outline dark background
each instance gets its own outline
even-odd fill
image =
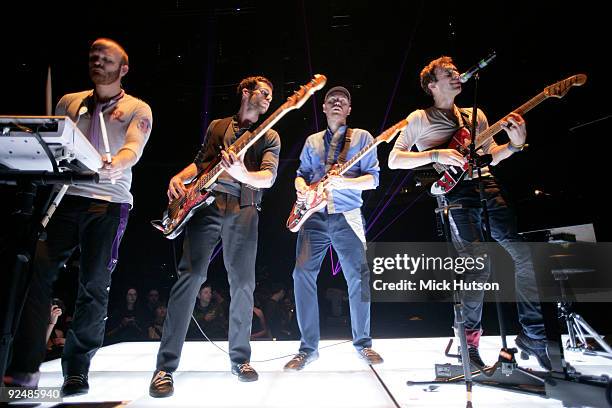
[[[155,3],[101,2],[95,8],[88,3],[52,2],[40,7],[25,3],[4,14],[0,68],[0,115],[44,115],[45,78],[50,64],[53,78],[53,104],[65,93],[91,88],[87,73],[87,51],[93,39],[110,36],[124,46],[130,57],[130,71],[123,84],[127,92],[150,103],[154,113],[153,132],[142,158],[134,170],[133,192],[135,199],[111,293],[113,299],[122,298],[128,286],[136,286],[142,294],[151,287],[159,287],[165,295],[175,277],[172,245],[148,224],[151,219],[159,218],[166,203],[165,191],[169,178],[192,161],[209,120],[235,113],[239,103],[234,91],[239,80],[248,75],[266,75],[275,85],[271,112],[315,73],[326,74],[329,85],[344,85],[352,91],[353,103],[349,124],[377,134],[414,110],[432,103],[419,87],[418,74],[427,61],[442,55],[451,55],[462,72],[494,50],[498,56],[482,73],[477,100],[492,123],[557,81],[578,73],[589,75],[584,87],[571,89],[563,99],[549,99],[527,114],[529,149],[506,160],[496,169],[518,211],[520,231],[593,222],[599,241],[610,241],[610,219],[606,196],[611,89],[607,58],[610,37],[606,15],[596,1],[571,3],[523,1],[475,2],[416,1],[405,2],[349,0],[335,1],[228,1],[162,0]],[[278,280],[291,285],[296,235],[283,228],[294,199],[293,179],[305,136],[323,128],[322,90],[299,110],[291,112],[275,126],[283,142],[278,179],[266,195],[261,213],[257,281]],[[407,171],[389,171],[386,162],[391,146],[380,146],[381,178],[379,189],[364,194],[364,214],[368,224],[368,241],[437,241],[432,199],[415,186]],[[374,304],[372,322],[374,336],[395,336],[448,334],[452,318],[448,305],[432,307],[424,304]],[[321,289],[345,286],[341,273],[332,277],[329,258],[324,261],[320,276]],[[228,285],[220,255],[212,262],[208,277],[219,286]],[[608,324],[593,304],[585,310],[597,328]],[[470,81],[457,101],[460,106],[471,106],[474,86]],[[9,215],[13,188],[2,187],[4,214]],[[74,283],[74,271],[61,276],[58,291]],[[399,191],[374,224],[374,216],[395,191]],[[495,332],[495,322],[484,323],[489,332]],[[549,195],[535,196],[536,188]],[[409,320],[418,315],[423,321]]]

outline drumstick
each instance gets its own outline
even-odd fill
[[[107,132],[103,115],[103,112],[100,112],[99,115],[103,141],[104,145],[105,152],[108,163],[110,164],[112,161],[107,133]],[[111,179],[111,183],[115,185],[115,179]]]

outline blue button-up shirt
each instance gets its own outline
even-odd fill
[[[326,173],[326,162],[333,134],[329,128],[327,130],[308,136],[300,156],[300,166],[297,171],[297,176],[302,177],[309,185],[320,180]],[[327,209],[329,213],[341,213],[361,207],[363,201],[361,195],[362,191],[354,189],[333,190],[328,198],[328,204]],[[379,164],[376,149],[373,149],[347,171],[343,177],[354,178],[370,173],[374,178],[375,186],[379,185]],[[346,161],[350,160],[364,147],[373,141],[373,137],[368,131],[356,128],[352,130],[351,144],[346,156]],[[336,163],[344,144],[339,142],[334,155],[334,163]],[[340,130],[344,135],[346,131],[346,126],[342,126]]]

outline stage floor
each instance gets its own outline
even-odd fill
[[[283,364],[297,351],[299,341],[252,341],[252,364],[259,374],[259,382],[241,383],[229,371],[229,357],[209,342],[186,342],[180,366],[174,376],[175,392],[173,397],[162,399],[151,398],[148,394],[148,385],[154,369],[158,342],[121,343],[101,348],[93,359],[89,379],[91,389],[88,395],[64,399],[65,406],[194,407],[293,407],[368,408],[397,407],[392,398],[402,407],[465,407],[465,385],[442,385],[434,391],[427,390],[427,386],[407,386],[406,381],[430,380],[434,377],[434,363],[457,363],[443,355],[448,338],[418,338],[414,339],[375,339],[372,347],[384,357],[385,363],[373,367],[376,373],[360,359],[349,341],[322,341],[319,359],[300,372],[286,373],[282,371]],[[563,407],[559,401],[499,390],[476,385],[473,398],[475,407]],[[566,352],[566,358],[583,374],[612,374],[612,360]],[[42,365],[41,387],[58,387],[62,381],[60,360],[53,360]],[[499,337],[483,337],[481,341],[481,355],[487,364],[496,361],[500,345]],[[524,368],[538,368],[537,361],[518,361]],[[227,342],[217,342],[218,346],[227,351]],[[509,346],[514,346],[514,336],[508,336]],[[39,407],[53,407],[59,404],[45,403]],[[95,402],[117,402],[100,405]]]

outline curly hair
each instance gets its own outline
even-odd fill
[[[431,91],[428,86],[430,82],[436,82],[437,80],[435,73],[436,68],[446,68],[450,65],[454,65],[452,58],[447,56],[442,56],[432,61],[423,68],[420,74],[420,83],[422,88],[428,95],[432,95]]]
[[[240,97],[240,95],[245,88],[251,91],[255,90],[258,82],[262,82],[267,84],[273,91],[273,86],[272,82],[268,79],[262,76],[252,76],[243,79],[239,84],[237,88],[237,93]]]

